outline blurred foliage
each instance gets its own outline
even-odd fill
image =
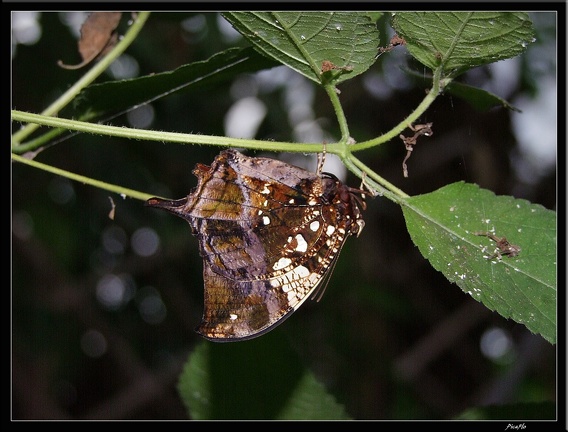
[[[178,380],[188,356],[204,343],[193,331],[202,311],[201,259],[185,222],[142,207],[142,203],[111,197],[116,205],[114,220],[107,217],[111,208],[108,193],[17,164],[12,164],[12,417],[16,419],[186,419],[188,414],[178,394]],[[490,312],[446,280],[420,255],[407,233],[400,208],[381,197],[369,201],[363,236],[348,240],[322,301],[308,303],[274,333],[288,341],[295,354],[279,360],[290,367],[300,360],[353,419],[452,419],[471,406],[556,400],[556,349],[524,327]],[[530,184],[519,178],[512,164],[520,155],[508,110],[501,108],[481,112],[459,99],[444,94],[433,105],[424,120],[435,122],[435,136],[413,153],[410,178],[402,179],[401,163],[406,151],[399,141],[360,154],[365,163],[411,195],[424,194],[454,181],[464,180],[505,195],[526,199],[550,209],[556,208],[556,172],[550,172]],[[311,90],[306,123],[316,122],[324,136],[337,137],[339,133],[327,95],[293,73],[275,69],[268,73],[284,77],[275,85],[246,76],[238,80],[167,97],[152,104],[152,130],[225,135],[224,115],[240,97],[255,96],[268,110],[256,134],[256,138],[296,141],[302,125],[289,110],[296,88]],[[158,195],[184,197],[196,183],[191,171],[197,162],[208,163],[219,150],[215,148],[169,145],[75,134],[40,153],[42,161],[67,170]],[[57,60],[78,64],[77,36],[66,23],[75,13],[39,13],[35,19],[42,36],[33,44],[16,43],[12,49],[12,108],[39,113],[85,72],[58,68]],[[352,134],[362,140],[377,136],[403,119],[420,102],[429,83],[405,76],[399,66],[417,67],[402,47],[381,56],[368,72],[341,85],[341,98]],[[227,48],[247,45],[223,30],[228,24],[216,13],[154,13],[123,60],[136,63],[137,76],[169,71],[188,63],[205,59]],[[555,72],[556,27],[554,13],[535,13],[530,15],[537,30],[537,41],[519,61],[519,79],[504,99],[538,96],[538,82]],[[511,344],[502,357],[491,360],[479,349],[489,330],[498,328]],[[154,254],[140,255],[135,241],[145,227],[155,230],[160,242]],[[481,67],[461,77],[464,84],[492,85],[497,68]],[[110,275],[122,294],[118,302],[104,296]],[[390,38],[388,13],[378,20],[383,47]],[[114,125],[132,126],[130,114],[111,120]],[[162,303],[165,316],[146,308]],[[124,33],[126,17],[118,28]]]

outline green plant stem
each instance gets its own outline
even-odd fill
[[[264,141],[213,136],[145,130],[103,125],[54,117],[50,117],[14,110],[12,110],[12,120],[39,124],[47,126],[95,134],[126,138],[130,139],[188,144],[203,144],[226,147],[238,147],[270,151],[318,153],[324,151],[324,145],[320,143],[299,143]],[[336,143],[326,144],[325,148],[326,152],[338,155],[349,170],[365,180],[366,184],[388,198],[396,202],[409,196],[378,175],[352,155],[350,150],[353,146],[343,142]],[[28,159],[16,156],[16,154],[24,154],[22,146],[17,146],[12,153],[14,160],[70,178],[81,182],[136,198],[147,199],[150,195],[97,181],[48,166]]]
[[[29,159],[23,157],[12,153],[12,160],[58,175],[105,190],[119,194],[124,198],[128,197],[145,201],[154,196],[134,190],[114,185],[83,176],[48,165]]]
[[[239,147],[272,151],[299,152],[322,152],[324,147],[322,143],[302,143],[274,142],[211,136],[134,129],[96,124],[54,117],[50,117],[13,110],[12,115],[13,120],[21,121],[89,133],[142,140],[188,144],[204,144],[228,147]],[[366,184],[397,203],[407,195],[375,173],[356,158],[350,152],[346,152],[347,142],[330,144],[325,147],[327,152],[337,154],[343,161],[348,169],[360,177],[366,179]],[[12,159],[80,182],[135,198],[147,200],[150,195],[98,181],[62,170],[16,155],[22,149],[17,147],[12,154]]]
[[[33,139],[22,144],[16,143],[12,143],[12,152],[18,154],[24,154],[31,151],[40,151],[44,149],[49,145],[53,145],[52,140],[68,131],[62,128],[57,128],[49,131]]]
[[[415,110],[404,120],[388,132],[374,139],[354,144],[349,147],[352,152],[363,150],[383,144],[400,135],[405,129],[414,124],[429,107],[445,87],[450,83],[452,79],[448,77],[443,79],[441,78],[442,70],[439,66],[434,72],[432,86],[425,97]]]
[[[36,114],[13,110],[12,119],[18,121],[31,122],[47,126],[63,128],[88,133],[141,140],[178,143],[183,144],[203,144],[227,147],[241,147],[251,149],[292,152],[322,152],[324,145],[320,143],[298,143],[267,141],[214,136],[189,134],[137,129],[104,125],[53,117],[48,117]],[[18,154],[18,146],[12,150]]]
[[[407,194],[377,174],[355,157],[351,155],[348,162],[345,163],[348,168],[352,165],[351,170],[359,174],[359,175],[363,180],[364,184],[378,191],[380,195],[382,195],[395,202],[400,204],[402,200],[410,197]]]
[[[90,84],[104,72],[114,60],[126,50],[135,39],[138,34],[141,30],[149,16],[151,12],[140,12],[136,19],[120,42],[104,57],[97,63],[79,80],[54,102],[41,113],[46,116],[54,116],[73,100],[81,90]],[[12,147],[16,146],[25,139],[38,128],[38,124],[29,124],[12,135]]]
[[[328,84],[324,86],[324,87],[327,94],[331,102],[335,112],[338,122],[341,134],[341,138],[340,142],[347,145],[348,141],[350,137],[349,130],[346,118],[341,104],[338,95],[335,85]]]

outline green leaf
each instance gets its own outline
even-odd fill
[[[445,87],[445,91],[454,95],[467,101],[475,108],[480,111],[486,111],[492,108],[500,106],[509,109],[513,111],[520,112],[520,110],[507,102],[507,101],[485,90],[454,81],[452,81],[449,85]]]
[[[262,53],[291,68],[318,83],[325,83],[327,79],[338,83],[363,73],[374,63],[379,41],[379,33],[368,14],[361,12],[234,12],[222,14],[230,23]],[[322,65],[324,61],[331,62],[335,67],[330,77],[322,76]]]
[[[519,12],[398,12],[393,15],[392,24],[397,33],[405,39],[410,54],[423,64],[432,69],[441,67],[445,74],[452,73],[456,75],[470,68],[517,56],[524,52],[527,46],[535,40],[535,33],[527,13]]]
[[[486,111],[495,107],[501,107],[512,110],[512,111],[521,112],[521,111],[502,98],[485,90],[467,85],[456,81],[451,81],[444,89],[444,93],[449,93],[462,99],[468,102],[476,109],[480,111]],[[425,82],[432,83],[431,77],[425,77],[423,73],[411,70],[407,68],[402,68],[403,71],[423,86]]]
[[[498,196],[475,185],[459,182],[444,187],[431,193],[409,198],[403,207],[407,227],[414,243],[433,266],[472,297],[503,316],[525,325],[531,332],[540,334],[551,343],[556,343],[556,308],[557,304],[556,267],[556,213],[528,201],[507,196]],[[477,232],[491,232],[499,238],[505,237],[511,244],[520,246],[521,252],[516,256],[504,256],[490,259],[496,250],[496,242],[485,236],[474,235]]]
[[[337,420],[350,418],[345,411],[316,379],[312,373],[303,366],[302,361],[278,329],[259,338],[244,342],[219,344],[205,341],[198,345],[191,355],[182,373],[178,387],[181,396],[188,409],[190,417],[198,420],[213,419],[312,420]]]
[[[232,48],[216,54],[209,59],[188,64],[171,71],[149,75],[132,79],[107,82],[90,86],[83,90],[78,96],[74,114],[75,118],[91,119],[124,111],[134,106],[189,89],[193,86],[199,86],[212,85],[231,80],[236,76],[243,73],[250,73],[276,66],[279,64],[259,54],[253,49],[249,47],[244,49],[240,48]]]
[[[373,22],[377,22],[385,13],[385,12],[372,11],[368,11],[367,14]]]

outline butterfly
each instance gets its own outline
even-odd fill
[[[237,341],[250,339],[262,335],[284,321],[309,298],[320,298],[347,237],[360,234],[364,224],[361,213],[365,208],[364,191],[346,186],[332,174],[319,171],[314,173],[275,159],[260,157],[250,157],[232,149],[221,151],[210,166],[197,164],[193,172],[198,177],[198,184],[187,197],[177,200],[166,200],[155,197],[146,202],[147,206],[166,210],[188,221],[199,244],[200,255],[203,259],[204,309],[202,321],[195,330],[205,338],[214,341]]]

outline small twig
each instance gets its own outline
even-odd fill
[[[431,128],[433,124],[431,121],[430,123],[414,125],[409,125],[409,128],[414,132],[415,132],[413,136],[406,137],[400,133],[399,137],[403,142],[407,151],[406,157],[404,159],[402,163],[403,173],[404,177],[408,177],[408,171],[407,167],[406,162],[410,157],[413,150],[413,146],[417,144],[417,140],[421,135],[429,137],[433,135],[433,132]]]

